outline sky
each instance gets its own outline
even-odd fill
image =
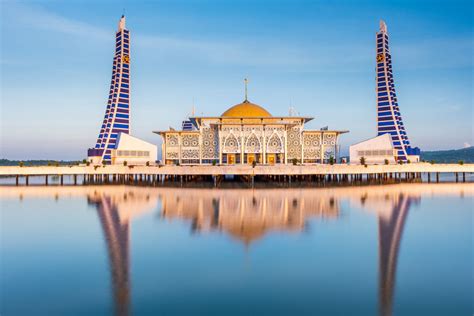
[[[0,2],[1,66],[0,158],[17,159],[85,159],[87,149],[94,146],[105,110],[111,76],[115,33],[120,16],[125,13],[131,36],[131,69],[132,97],[131,134],[156,144],[161,144],[160,137],[151,131],[179,127],[195,105],[196,115],[216,116],[244,99],[244,77],[249,79],[249,100],[262,106],[274,115],[287,116],[291,106],[301,115],[315,117],[305,128],[314,130],[328,125],[330,129],[350,130],[340,138],[342,153],[347,153],[349,145],[376,136],[375,71],[375,36],[381,18],[387,22],[395,85],[402,116],[411,144],[424,150],[455,149],[473,145],[473,72],[474,56],[473,19],[474,5],[471,1],[183,1],[4,1]]]

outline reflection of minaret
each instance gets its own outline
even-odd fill
[[[401,193],[393,206],[392,212],[386,217],[384,213],[379,215],[379,311],[380,315],[391,315],[392,311],[392,306],[396,275],[399,247],[406,218],[411,204],[417,198],[408,197]]]
[[[128,218],[121,222],[118,209],[111,201],[111,197],[102,195],[93,201],[95,202],[107,245],[110,263],[116,312],[117,315],[128,315],[129,311],[130,297],[129,266],[130,261],[129,256],[130,234],[130,220]]]

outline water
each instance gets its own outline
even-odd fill
[[[159,315],[471,315],[473,311],[473,207],[474,183],[443,184],[404,184],[337,188],[249,189],[188,189],[115,186],[60,186],[0,187],[1,210],[1,315]]]

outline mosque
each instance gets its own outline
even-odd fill
[[[347,131],[327,130],[304,130],[305,124],[313,119],[312,117],[294,116],[274,116],[262,106],[250,102],[247,97],[247,80],[245,80],[246,88],[245,98],[243,102],[229,108],[219,116],[192,116],[187,122],[183,122],[183,130],[170,129],[166,131],[153,131],[162,137],[162,164],[188,165],[215,164],[225,164],[229,165],[258,163],[263,164],[314,163],[328,163],[332,161],[337,161],[339,153],[338,137]]]
[[[339,136],[349,131],[324,129],[316,130],[305,130],[305,124],[314,118],[303,116],[274,116],[263,107],[249,101],[247,95],[247,82],[245,78],[245,96],[244,101],[231,107],[218,116],[193,116],[183,122],[182,130],[153,131],[162,137],[162,158],[160,163],[168,165],[210,165],[265,164],[269,165],[302,163],[307,164],[321,164],[339,162]],[[90,162],[96,164],[154,164],[157,160],[157,146],[132,136],[130,127],[131,101],[130,103],[131,82],[130,32],[126,27],[125,16],[121,16],[115,38],[115,53],[113,61],[112,76],[106,110],[95,146],[89,149],[87,155]],[[350,164],[387,164],[419,162],[420,149],[411,146],[401,116],[393,80],[391,58],[388,43],[388,34],[385,22],[380,21],[380,31],[376,33],[376,53],[377,137],[350,146]]]
[[[179,165],[224,164],[283,164],[299,162],[308,163],[327,163],[338,160],[339,149],[338,142],[339,135],[348,131],[312,130],[304,130],[304,125],[313,117],[287,116],[273,116],[264,108],[249,101],[247,97],[247,80],[245,80],[245,100],[241,103],[231,107],[220,116],[210,117],[191,117],[183,123],[183,130],[154,131],[163,138],[161,163]],[[116,42],[113,62],[112,77],[106,110],[95,146],[88,150],[88,160],[95,164],[144,164],[155,163],[157,156],[157,147],[153,144],[131,136],[130,121],[131,106],[130,101],[130,87],[131,81],[130,32],[126,27],[125,16],[121,16],[115,38]]]

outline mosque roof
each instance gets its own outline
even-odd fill
[[[252,103],[246,100],[238,104],[231,107],[222,114],[221,117],[240,117],[238,118],[247,117],[272,117],[272,115],[265,109],[259,105]]]

